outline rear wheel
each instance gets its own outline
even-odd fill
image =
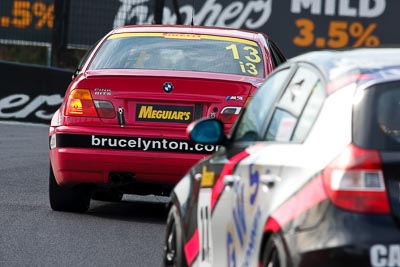
[[[261,258],[262,262],[261,266],[266,267],[285,267],[287,266],[287,262],[285,256],[284,248],[281,240],[277,235],[273,234],[272,235],[266,242],[263,253]]]
[[[87,211],[90,205],[90,189],[89,185],[82,184],[71,187],[67,187],[59,186],[56,180],[51,166],[50,165],[49,176],[49,195],[50,205],[53,210],[59,211],[83,212]]]
[[[167,221],[166,234],[164,244],[164,266],[173,267],[187,266],[185,260],[183,253],[183,249],[182,230],[180,218],[176,206],[172,205],[169,211]]]

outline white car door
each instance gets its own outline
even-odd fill
[[[228,226],[226,230],[232,241],[229,247],[231,255],[235,255],[233,263],[226,266],[258,266],[258,253],[264,227],[265,223],[265,218],[268,214],[270,209],[269,200],[273,196],[274,188],[281,180],[279,176],[281,162],[274,160],[275,156],[273,152],[276,149],[272,146],[266,146],[262,151],[255,153],[244,160],[238,165],[234,173],[237,178],[232,190],[233,196],[233,204],[232,209],[233,219]]]

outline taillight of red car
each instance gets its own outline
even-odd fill
[[[241,109],[241,107],[226,107],[224,108],[223,108],[218,118],[219,119],[225,124],[233,124],[240,113]]]
[[[385,186],[380,157],[378,152],[374,150],[370,150],[362,149],[354,145],[349,145],[323,172],[323,176],[325,188],[332,203],[338,207],[351,211],[365,213],[390,213],[390,208]]]
[[[111,102],[102,100],[93,100],[89,89],[74,89],[69,95],[65,110],[65,115],[68,116],[91,117],[95,117],[106,118],[110,119],[115,118],[116,114],[114,107]]]
[[[224,108],[223,108],[218,118],[219,119],[225,124],[233,124],[239,115],[242,109],[241,107],[226,107]],[[248,97],[245,103],[244,107],[246,106],[251,99],[251,97]]]

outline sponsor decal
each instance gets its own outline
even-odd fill
[[[112,91],[111,89],[103,88],[95,88],[94,91],[94,95],[98,96],[99,95],[106,96],[110,96],[112,95]]]
[[[233,235],[231,231],[228,231],[227,234],[227,255],[227,266],[229,267],[233,266],[237,266],[236,253]]]
[[[133,32],[135,33],[129,32],[131,33],[118,33],[110,35],[107,39],[109,40],[122,38],[135,37],[162,37],[168,39],[183,39],[187,34],[167,34],[160,32]],[[188,34],[189,38],[184,39],[196,40],[207,40],[222,41],[240,44],[243,44],[251,46],[258,47],[258,44],[254,41],[249,40],[240,38],[214,35],[200,34],[198,35]],[[250,56],[246,56],[254,61],[257,60],[255,56],[256,56],[254,50],[251,52],[252,48],[245,47],[242,49],[246,52],[250,52]],[[181,36],[179,37],[170,37],[172,36]],[[233,48],[229,48],[232,50]]]
[[[211,196],[211,188],[210,187],[206,188],[201,188],[199,192],[199,199],[197,209],[197,221],[200,245],[199,254],[199,260],[202,266],[211,266],[213,259],[213,246],[212,237],[211,216],[211,212],[209,204],[209,200]]]
[[[236,202],[234,206],[232,211],[232,215],[234,223],[234,229],[240,243],[240,247],[243,247],[244,243],[244,238],[246,234],[247,230],[246,222],[245,205],[244,187],[245,187],[243,183],[239,183],[234,185],[234,190]]]
[[[136,107],[136,120],[139,121],[162,122],[173,122],[189,124],[193,119],[193,107],[189,106],[176,106],[156,105],[152,105],[138,104]]]
[[[370,249],[370,258],[371,266],[374,267],[400,267],[400,245],[393,244],[391,245],[375,244],[377,245],[373,245]]]
[[[224,177],[227,175],[231,175],[233,173],[236,166],[239,162],[251,154],[263,148],[265,146],[261,144],[259,144],[250,147],[234,156],[227,162],[225,164],[221,172],[219,177],[218,177],[212,190],[211,203],[210,203],[212,212],[214,210],[215,206],[225,187],[224,181]]]
[[[261,211],[260,207],[258,207],[254,216],[252,225],[250,230],[249,237],[245,254],[244,262],[241,266],[250,266],[250,262],[253,257],[254,257],[254,253],[257,246],[256,242],[257,236],[257,232],[261,222]]]
[[[202,171],[201,187],[209,187],[213,186],[215,178],[215,172],[209,171],[207,170],[207,166],[203,166]]]
[[[224,177],[228,175],[232,175],[234,169],[237,163],[253,152],[264,146],[261,145],[256,145],[232,157],[224,166],[219,176],[215,179],[214,175],[213,173],[214,184],[212,188],[201,188],[199,192],[197,212],[197,223],[200,236],[200,242],[201,248],[199,251],[199,259],[206,267],[206,263],[211,264],[213,260],[213,249],[211,220],[213,211],[222,193],[225,188]],[[243,195],[236,198],[231,214],[234,218],[235,222],[230,223],[227,227],[226,237],[227,257],[228,266],[236,266],[236,253],[235,248],[237,247],[238,239],[243,238],[246,233],[247,228],[243,204],[247,203]],[[256,195],[258,180],[258,173],[253,171],[254,177],[251,178],[252,191],[250,201],[254,201]],[[237,184],[235,184],[234,190],[239,193],[243,192]],[[241,237],[238,237],[235,227],[236,228],[240,229]],[[249,232],[255,227],[258,227],[258,221],[256,226],[252,225]],[[203,168],[203,173],[208,172],[207,169]],[[255,247],[250,249],[250,255]],[[231,212],[228,210],[223,210],[223,212]]]
[[[260,228],[261,222],[261,211],[260,207],[255,205],[259,189],[260,179],[260,171],[251,164],[246,172],[246,176],[236,182],[233,187],[235,198],[232,213],[233,223],[229,223],[227,226],[227,252],[228,266],[238,266],[237,261],[237,251],[240,250],[244,256],[241,260],[240,266],[251,266],[251,260],[254,256],[254,252],[257,246],[256,242],[257,232]],[[244,184],[248,182],[248,187]]]
[[[55,147],[63,147],[86,148],[101,149],[126,150],[145,151],[170,152],[190,153],[209,154],[218,150],[218,146],[197,144],[180,139],[151,138],[137,137],[104,136],[96,135],[59,134],[57,134]]]
[[[162,35],[164,36],[164,38],[181,39],[199,40],[201,39],[201,35],[195,34],[176,33],[166,33]]]

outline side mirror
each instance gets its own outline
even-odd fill
[[[187,134],[190,140],[196,143],[202,144],[221,145],[225,142],[227,138],[224,132],[224,127],[222,122],[216,119],[204,118],[206,119],[201,119],[191,123],[187,128]]]

